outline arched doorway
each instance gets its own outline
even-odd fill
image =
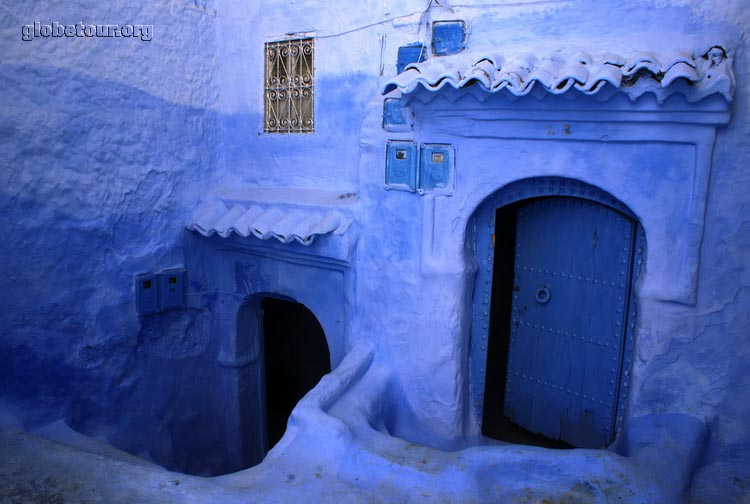
[[[603,191],[580,182],[557,178],[542,178],[512,183],[490,199],[477,213],[476,244],[484,290],[478,281],[475,291],[475,323],[484,316],[480,338],[473,327],[471,354],[474,374],[479,368],[481,383],[472,375],[473,394],[482,394],[476,405],[481,408],[482,431],[485,435],[507,441],[544,446],[602,448],[614,439],[627,393],[634,315],[633,286],[641,259],[643,245],[638,220],[620,203]]]
[[[236,337],[220,359],[225,370],[224,383],[227,404],[236,405],[236,411],[227,414],[227,438],[232,439],[226,457],[227,473],[253,466],[261,462],[267,453],[283,436],[291,412],[302,397],[317,384],[321,377],[331,370],[329,344],[322,326],[315,315],[304,305],[291,299],[273,294],[256,294],[247,299],[239,308],[237,315]]]
[[[268,449],[272,448],[281,438],[285,432],[288,419],[293,409],[302,397],[317,384],[322,377],[331,371],[330,354],[324,331],[314,314],[302,304],[287,300],[272,298],[264,298],[261,305],[263,337],[264,374]]]

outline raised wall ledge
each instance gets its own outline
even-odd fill
[[[268,258],[279,258],[290,262],[341,267],[349,265],[358,236],[352,211],[357,199],[356,193],[349,192],[281,187],[239,187],[219,190],[202,202],[194,212],[186,228],[208,238],[220,248],[241,250]]]
[[[436,93],[421,89],[403,97],[402,104],[414,111],[424,110],[430,104],[432,118],[469,118],[474,121],[573,121],[579,118],[587,122],[616,123],[669,123],[702,125],[718,127],[729,123],[731,116],[730,103],[720,96],[715,95],[694,103],[687,102],[681,95],[674,96],[660,104],[654,95],[646,94],[634,102],[621,94],[605,102],[590,100],[572,100],[564,95],[545,95],[539,99],[511,97],[507,95],[493,95],[470,88],[465,90],[449,89]],[[417,112],[416,121],[424,120]]]

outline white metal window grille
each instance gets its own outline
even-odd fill
[[[314,53],[314,38],[300,39],[265,43],[265,98],[264,131],[271,133],[306,133],[314,131],[313,103],[314,85],[313,57]]]

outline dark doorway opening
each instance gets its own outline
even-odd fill
[[[614,417],[618,401],[633,265],[633,253],[637,224],[630,217],[598,203],[571,197],[530,198],[497,209],[495,217],[493,270],[482,428],[483,435],[508,442],[554,448],[603,448],[614,438]]]
[[[265,298],[262,303],[263,333],[267,427],[269,450],[279,441],[285,432],[288,419],[293,409],[302,397],[316,385],[323,376],[331,371],[330,354],[324,331],[314,314],[303,305],[295,302],[272,298]]]

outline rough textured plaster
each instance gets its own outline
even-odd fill
[[[140,320],[134,314],[133,274],[182,264],[182,223],[221,162],[218,118],[214,108],[219,93],[213,73],[216,43],[212,15],[189,2],[140,5],[80,2],[43,7],[16,3],[2,6],[2,116],[3,146],[1,150],[3,261],[1,386],[4,396],[29,404],[24,416],[29,426],[62,416],[80,431],[101,436],[132,452],[149,454],[164,465],[177,467],[173,447],[164,445],[165,436],[156,425],[160,421],[178,431],[191,415],[175,419],[175,404],[196,393],[209,401],[205,387],[189,393],[190,384],[201,379],[191,370],[210,344],[201,317],[193,310]],[[22,23],[78,22],[92,23],[155,23],[156,36],[150,43],[134,39],[38,39],[27,43],[19,40]]]
[[[2,259],[0,386],[5,407],[29,429],[64,417],[74,428],[170,467],[191,470],[190,453],[202,460],[219,459],[229,415],[214,415],[226,406],[217,360],[221,343],[215,334],[230,335],[236,310],[246,294],[273,287],[292,297],[299,292],[290,269],[264,260],[232,258],[213,275],[214,247],[185,238],[183,227],[202,196],[221,186],[238,184],[315,187],[361,193],[359,256],[349,256],[357,278],[343,277],[347,329],[336,332],[342,355],[358,340],[374,342],[373,381],[383,369],[393,386],[360,388],[376,401],[391,400],[391,413],[372,417],[396,434],[432,446],[455,449],[476,441],[464,403],[466,311],[455,307],[455,296],[466,298],[470,265],[420,263],[424,206],[416,196],[365,185],[361,172],[380,180],[383,162],[360,166],[360,156],[380,156],[384,145],[359,131],[379,131],[377,90],[394,74],[397,46],[423,38],[424,2],[355,2],[344,8],[323,2],[242,3],[229,1],[110,4],[83,2],[42,6],[2,4],[1,154]],[[748,342],[748,181],[750,88],[747,33],[750,17],[742,2],[704,2],[675,0],[607,5],[597,2],[524,2],[482,8],[475,4],[430,13],[434,18],[467,17],[471,20],[469,42],[475,48],[525,44],[532,50],[562,44],[659,48],[663,43],[713,44],[718,37],[734,52],[736,82],[731,123],[717,132],[705,219],[695,307],[645,299],[640,308],[640,343],[629,417],[682,412],[706,420],[711,434],[691,483],[695,502],[740,502],[747,499],[750,401],[747,395]],[[394,437],[359,437],[323,415],[324,407],[310,405],[282,444],[291,449],[276,451],[252,473],[239,473],[232,480],[241,495],[252,492],[277,501],[307,495],[314,501],[331,488],[342,489],[338,501],[370,500],[382,487],[356,482],[360,472],[380,475],[395,496],[436,481],[401,463],[410,449],[442,461],[457,457],[406,444]],[[310,31],[328,36],[317,45],[318,133],[302,139],[260,136],[262,43],[289,31]],[[191,265],[190,310],[159,315],[143,323],[135,316],[131,275],[187,262]],[[146,47],[135,41],[18,40],[21,23],[78,21],[155,23],[160,34]],[[20,464],[37,465],[40,452],[52,459],[44,470],[62,477],[66,489],[49,493],[55,481],[36,481],[14,499],[55,500],[79,490],[101,460],[77,466],[80,456],[33,444]],[[104,503],[128,499],[118,489],[152,495],[139,468],[131,478],[106,479]],[[192,480],[198,503],[224,493],[229,480]],[[534,485],[513,495],[519,499],[564,498],[565,487],[546,492]],[[317,458],[301,462],[310,478],[276,468],[312,451]],[[413,294],[410,310],[393,310],[393,284]],[[390,459],[361,447],[369,438],[393,448]],[[354,469],[339,470],[331,465],[345,452]],[[500,490],[482,486],[476,500],[492,500]],[[361,427],[343,401],[336,414]],[[524,466],[523,478],[546,465],[551,457],[542,453],[543,465]],[[393,224],[385,233],[372,234],[373,220]],[[461,473],[445,482],[477,486]],[[17,439],[2,445],[21,460]],[[5,472],[6,480],[21,482],[20,469]],[[400,19],[357,30],[383,17]],[[584,481],[570,492],[593,492]],[[312,469],[325,464],[321,483]],[[335,312],[321,308],[335,328]],[[450,308],[434,320],[435,306]],[[189,501],[182,493],[165,499]],[[229,293],[213,286],[232,285]]]

